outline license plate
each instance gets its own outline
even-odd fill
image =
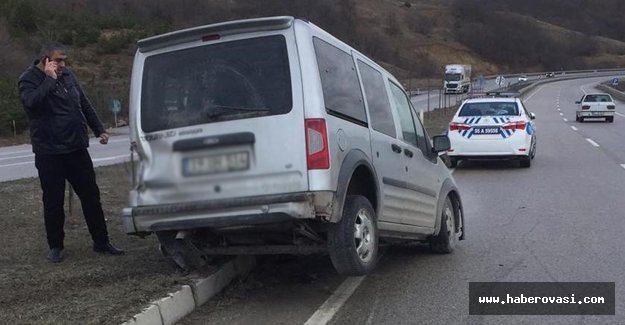
[[[492,127],[488,128],[474,128],[473,130],[473,134],[480,135],[499,134],[499,128],[497,127]]]
[[[595,116],[602,116],[603,114],[603,112],[592,112],[592,115]]]
[[[241,171],[249,169],[249,157],[248,152],[237,152],[228,154],[198,157],[186,158],[183,159],[182,172],[184,176],[192,176],[230,172]]]

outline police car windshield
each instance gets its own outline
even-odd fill
[[[515,115],[519,115],[519,110],[517,104],[514,102],[475,102],[473,103],[466,103],[462,107],[458,115],[459,116],[487,116],[508,115],[506,116]]]

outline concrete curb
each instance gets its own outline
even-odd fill
[[[183,285],[181,289],[173,293],[168,294],[168,296],[153,302],[141,312],[122,324],[123,325],[172,325],[205,303],[222,290],[235,278],[247,275],[255,265],[255,257],[251,256],[240,256],[226,263],[215,273],[206,278],[195,280],[189,285]]]
[[[609,86],[604,84],[601,84],[597,86],[597,88],[608,93],[614,97],[622,101],[625,101],[625,92],[622,92]]]

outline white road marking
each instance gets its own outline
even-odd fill
[[[625,164],[620,164],[621,167],[625,169]]]
[[[128,154],[124,155],[121,155],[109,157],[97,158],[92,159],[93,162],[97,162],[111,160],[122,158],[130,158],[130,155]]]
[[[561,113],[558,113],[561,115],[559,116],[563,116],[565,114]]]
[[[367,276],[362,276],[360,277],[348,277],[338,288],[319,308],[306,322],[305,325],[322,325],[327,324],[350,297]]]
[[[623,117],[625,117],[625,114],[620,114],[622,113],[615,112],[616,115]]]
[[[34,157],[34,154],[30,154],[28,155],[16,156],[10,157],[0,158],[0,160],[8,160],[21,158]]]
[[[9,152],[0,152],[0,155],[4,156],[5,155],[20,154],[25,153],[29,153],[33,154],[32,149],[27,149],[29,150],[24,150]]]
[[[563,118],[564,123],[565,122],[568,122],[568,119],[567,118]]]
[[[22,165],[29,164],[34,164],[34,161],[30,161],[28,162],[14,163],[12,164],[0,165],[0,167],[9,167]]]
[[[576,126],[571,126],[571,127],[574,131],[578,131],[578,128],[574,127]]]
[[[556,109],[559,111],[561,111],[561,109],[559,108]]]
[[[595,147],[600,147],[600,145],[591,139],[590,138],[586,138],[586,142],[587,141],[592,145]]]
[[[524,101],[527,101],[532,98],[532,97],[546,86],[547,85],[544,85],[540,87],[530,95],[524,99],[526,100]]]

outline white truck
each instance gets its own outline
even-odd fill
[[[471,86],[471,66],[469,65],[455,64],[445,65],[445,70],[444,87],[445,93],[465,93],[469,91]]]

